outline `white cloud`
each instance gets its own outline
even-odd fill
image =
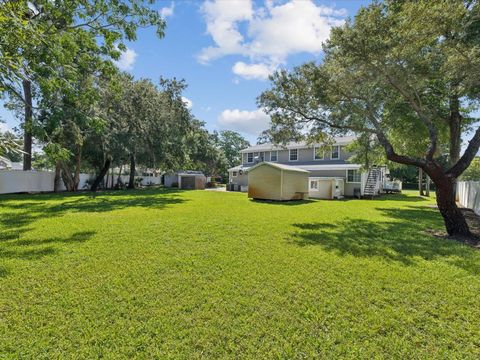
[[[239,61],[240,62],[235,63],[232,69],[233,73],[246,79],[257,79],[266,80],[270,74],[274,71],[274,68],[268,66],[264,64],[247,64],[243,62]]]
[[[172,1],[169,7],[164,7],[159,10],[159,12],[162,18],[166,18],[173,15],[174,11],[174,2]]]
[[[207,24],[207,33],[212,36],[216,46],[204,48],[197,59],[202,63],[206,63],[212,60],[229,54],[242,53],[242,43],[244,39],[238,28],[238,23],[244,21],[251,20],[253,15],[253,8],[251,0],[233,0],[229,1],[206,1],[202,7],[202,12]]]
[[[12,132],[12,129],[5,123],[0,121],[0,133],[11,132]]]
[[[132,69],[138,55],[133,49],[127,48],[121,55],[119,59],[119,60],[114,62],[118,67],[119,69],[124,71]]]
[[[297,53],[305,52],[317,55],[322,51],[322,43],[328,38],[331,27],[343,23],[343,18],[346,14],[345,10],[315,4],[312,0],[291,0],[285,3],[276,4],[272,1],[266,1],[266,6],[254,9],[251,1],[235,1],[209,0],[204,3],[202,10],[207,26],[207,32],[212,38],[215,45],[202,49],[198,57],[200,63],[207,63],[225,55],[240,55],[250,59],[254,64],[242,66],[243,72],[236,63],[232,70],[238,75],[248,79],[263,79],[266,75],[258,75],[259,71],[265,74],[267,69],[272,70],[281,64],[285,63],[288,56]],[[240,28],[246,30],[241,33]]]
[[[257,136],[264,130],[269,129],[270,117],[260,109],[252,111],[248,111],[236,109],[227,109],[222,112],[218,118],[218,123],[220,128],[238,131],[251,135]]]
[[[193,101],[186,97],[183,97],[182,95],[182,99],[188,109],[191,109],[193,106]]]

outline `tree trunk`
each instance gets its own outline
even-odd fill
[[[424,196],[423,179],[423,169],[419,167],[418,178],[418,182],[419,194],[420,196]]]
[[[450,106],[449,130],[450,134],[449,155],[449,163],[451,167],[458,161],[460,157],[461,147],[461,129],[462,117],[460,113],[460,102],[458,96],[451,96],[450,101],[449,108]]]
[[[449,106],[450,110],[449,127],[449,142],[450,140],[449,149],[449,165],[452,166],[457,163],[460,158],[461,146],[461,137],[462,117],[460,113],[460,102],[458,96],[450,96],[450,101]],[[456,179],[454,185],[454,193],[456,190]]]
[[[135,168],[136,164],[135,159],[135,155],[133,152],[130,157],[130,172],[128,188],[130,189],[134,189],[135,187]]]
[[[431,181],[429,176],[427,174],[426,178],[426,182],[425,191],[427,197],[431,196],[430,195],[430,185]]]
[[[101,183],[106,174],[107,174],[111,164],[112,159],[111,156],[107,156],[105,163],[99,174],[95,179],[90,189],[92,191],[97,191],[99,186]]]
[[[32,156],[32,137],[33,115],[32,93],[31,90],[31,82],[27,80],[23,80],[23,88],[25,104],[24,133],[24,141],[23,152],[24,150],[23,159],[23,171],[31,170]]]
[[[75,174],[73,179],[74,187],[74,191],[77,191],[80,180],[81,161],[82,153],[82,149],[81,145],[78,145],[77,150],[76,159]]]
[[[462,213],[457,206],[455,201],[454,182],[449,179],[438,182],[434,182],[436,186],[437,204],[440,212],[444,220],[447,232],[451,236],[459,236],[467,238],[472,238],[473,236],[470,231],[467,223]]]
[[[123,163],[122,165],[121,163],[119,170],[119,172],[117,180],[117,187],[119,187],[123,184],[121,176],[122,176]]]
[[[69,166],[62,161],[61,164],[62,169],[61,174],[62,179],[67,190],[71,192],[75,191],[74,179],[73,179]]]
[[[60,187],[61,173],[61,166],[60,161],[57,161],[55,165],[55,169],[54,188],[54,192],[58,192]]]

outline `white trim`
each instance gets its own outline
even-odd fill
[[[291,171],[295,172],[308,173],[308,170],[302,169],[301,168],[289,165],[276,163],[268,162],[261,162],[248,169],[250,170],[247,171],[251,171],[261,166],[270,166],[277,169],[285,171]]]
[[[271,150],[270,153],[270,162],[278,162],[278,150]],[[276,160],[272,160],[272,153],[275,152],[276,154]]]
[[[311,165],[295,165],[295,168],[296,167],[307,170],[307,171],[324,170],[345,170],[352,169],[357,170],[361,168],[361,165],[357,164],[321,164],[323,165],[318,164],[319,165],[315,164]]]
[[[331,150],[330,157],[333,160],[338,160],[340,159],[340,155],[341,149],[340,145],[333,145]],[[333,148],[336,147],[338,148],[338,157],[333,157]]]
[[[359,184],[361,184],[362,180],[361,182],[361,175],[362,177],[360,170],[358,169],[347,169],[346,172],[346,183]],[[348,171],[357,171],[360,176],[360,181],[349,181],[348,178]]]
[[[254,157],[254,152],[247,152],[249,153],[245,153],[247,154],[247,158],[246,163],[254,163],[254,159],[255,155]],[[252,154],[252,159],[250,162],[249,159],[249,154]]]
[[[313,146],[313,161],[321,161],[325,159],[325,152],[323,149],[322,154],[322,158],[317,159],[316,156],[317,152],[316,151],[317,148],[322,148],[319,146]]]
[[[298,149],[298,148],[294,149],[289,149],[289,162],[293,162],[298,161],[299,156]],[[291,152],[292,150],[296,150],[296,155],[297,155],[295,160],[292,160],[291,157]]]

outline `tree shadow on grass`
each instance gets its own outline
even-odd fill
[[[255,199],[251,199],[249,200],[255,203],[269,205],[290,206],[296,206],[309,204],[317,201],[315,200],[310,200],[312,199],[304,200],[271,200]]]
[[[440,228],[444,225],[437,210],[423,207],[410,207],[401,209],[378,209],[387,217],[387,221],[373,221],[362,219],[345,219],[335,223],[297,223],[292,225],[297,229],[293,234],[293,242],[300,246],[308,246],[317,245],[328,251],[333,252],[341,256],[353,256],[363,258],[379,257],[388,261],[398,262],[408,266],[416,265],[419,260],[431,261],[441,259],[450,264],[461,268],[473,274],[480,274],[480,253],[476,250],[453,241],[428,235],[427,230],[434,228]]]
[[[46,218],[62,216],[68,213],[87,212],[106,212],[124,209],[131,207],[139,207],[153,209],[163,209],[169,206],[182,203],[186,201],[185,199],[180,197],[177,190],[158,191],[158,190],[138,190],[134,191],[111,191],[98,194],[89,193],[59,194],[50,194],[28,195],[28,198],[24,195],[15,197],[9,195],[8,200],[14,200],[1,203],[2,209],[0,213],[0,242],[9,240],[18,239],[26,232],[31,230],[30,225],[36,221]],[[25,202],[18,201],[25,198],[29,200]]]
[[[370,201],[399,201],[403,203],[408,202],[427,202],[431,201],[431,198],[414,195],[408,195],[400,193],[396,193],[394,194],[383,194],[376,196],[372,199],[368,198],[361,198],[361,199],[349,196],[345,197],[341,199],[335,199],[330,201],[350,202],[355,201],[359,202]]]
[[[57,243],[62,243],[66,244],[73,243],[81,243],[86,241],[97,233],[93,231],[83,231],[75,233],[71,236],[66,238],[58,237],[53,237],[42,239],[25,239],[16,241],[12,243],[16,246],[24,246],[39,245]]]
[[[8,241],[0,244],[0,259],[37,260],[47,256],[57,254],[59,250],[57,247],[51,246],[57,244],[72,244],[85,242],[95,235],[95,231],[84,231],[75,233],[67,237],[53,237],[42,239],[28,239],[12,241]],[[0,266],[0,277],[6,277],[9,273],[6,268]],[[38,247],[46,244],[51,245],[47,247]]]
[[[58,251],[57,244],[77,244],[86,241],[96,233],[92,231],[78,232],[66,238],[55,236],[53,228],[50,237],[39,239],[25,239],[24,235],[32,230],[35,222],[44,219],[59,217],[70,213],[97,212],[106,212],[135,207],[154,209],[161,209],[187,201],[179,196],[180,190],[137,190],[133,191],[110,191],[97,194],[88,193],[21,195],[1,196],[0,227],[0,259],[18,259],[33,260],[54,254]],[[9,274],[7,270],[3,271],[0,266],[0,277]]]
[[[372,200],[379,201],[393,201],[412,202],[427,202],[431,201],[431,198],[419,196],[420,195],[408,195],[400,193],[397,193],[393,194],[381,194],[380,196],[374,197],[374,199]]]

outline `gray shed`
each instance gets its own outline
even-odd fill
[[[276,200],[282,201],[307,199],[309,191],[308,187],[309,171],[292,166],[268,162],[261,162],[248,170],[248,197],[253,199]]]
[[[197,189],[205,189],[206,179],[205,175],[199,171],[192,171],[188,170],[186,171],[179,171],[174,174],[166,174],[164,177],[164,185],[167,187],[177,187],[181,189],[186,189],[190,190]]]

